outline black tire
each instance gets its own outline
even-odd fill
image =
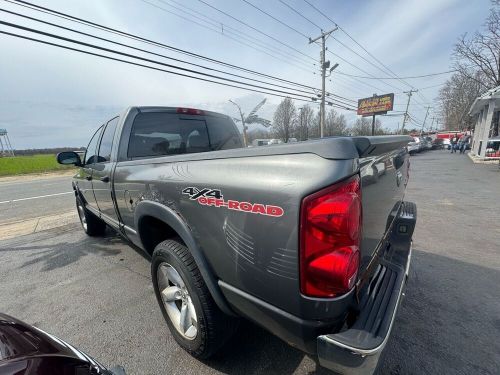
[[[178,240],[166,240],[156,246],[153,254],[151,268],[154,290],[163,315],[172,335],[179,345],[195,358],[205,359],[216,353],[233,334],[237,326],[237,320],[223,313],[218,307],[212,297],[188,248]],[[166,303],[162,297],[161,292],[167,286],[175,287],[177,285],[167,280],[165,285],[164,272],[169,267],[173,268],[182,279],[184,287],[180,289],[188,292],[182,296],[182,301],[177,300],[175,303],[184,305],[186,298],[193,304],[189,305],[195,308],[195,322],[191,319],[190,325],[196,326],[196,335],[189,339],[185,337],[189,330],[182,333],[167,312]],[[175,302],[170,301],[170,307]]]
[[[82,227],[86,234],[90,236],[100,236],[104,235],[106,228],[106,223],[97,217],[88,210],[83,203],[80,197],[76,197],[76,202],[77,210]]]

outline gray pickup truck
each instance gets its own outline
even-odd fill
[[[374,372],[387,342],[406,283],[411,255],[411,240],[416,221],[416,205],[403,200],[408,177],[409,161],[406,146],[410,139],[404,136],[358,137],[334,137],[295,143],[244,149],[238,129],[229,117],[211,112],[187,108],[155,107],[131,107],[99,128],[92,137],[83,160],[75,153],[65,151],[57,156],[59,163],[80,166],[73,185],[79,215],[84,231],[91,236],[102,235],[107,225],[151,257],[152,280],[159,305],[172,334],[180,346],[197,358],[206,358],[218,351],[236,330],[239,318],[243,317],[257,323],[289,344],[317,357],[322,366],[345,374]]]

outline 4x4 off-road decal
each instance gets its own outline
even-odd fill
[[[232,210],[264,215],[269,216],[279,217],[283,215],[284,211],[282,207],[257,203],[252,203],[244,201],[230,200],[224,200],[221,190],[205,188],[200,189],[193,187],[187,187],[182,192],[183,194],[188,195],[190,200],[194,200],[198,202],[198,204],[206,206],[213,206],[218,208],[223,207]]]

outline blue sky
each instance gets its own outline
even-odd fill
[[[248,111],[265,96],[236,89],[183,78],[21,40],[0,34],[0,128],[7,128],[15,149],[60,146],[81,146],[86,144],[92,132],[99,124],[130,105],[191,106],[220,111],[236,117],[235,108],[227,100],[232,99],[241,103],[244,110]],[[174,0],[90,0],[84,1],[32,0],[37,4],[233,64],[320,88],[320,79],[314,59],[319,59],[319,46],[309,43],[304,36],[319,36],[320,29],[295,13],[278,0],[247,0],[298,31],[294,31],[263,14],[241,0],[203,0],[274,38],[269,38],[212,9],[198,0],[184,0],[182,4],[219,22],[207,28],[193,22],[205,23],[193,17],[187,10],[177,11]],[[450,70],[450,56],[454,43],[461,34],[479,29],[488,15],[489,1],[445,0],[398,1],[378,0],[372,1],[308,0],[330,17],[369,51],[399,76],[411,76]],[[391,92],[395,92],[395,110],[404,110],[407,97],[402,92],[411,88],[402,82],[359,79],[333,74],[327,85],[328,91],[353,99]],[[330,38],[327,43],[329,50],[340,58],[327,53],[327,58],[333,63],[339,63],[338,72],[366,76],[354,65],[375,77],[387,77],[386,73],[345,48],[337,40]],[[102,32],[20,7],[1,0],[0,8],[19,12],[174,57],[185,58],[178,54]],[[425,105],[431,104],[440,87],[423,89],[412,98],[411,115],[421,121],[425,116]],[[302,0],[282,0],[323,29],[330,29],[333,24]],[[260,40],[274,57],[231,39],[231,28]],[[1,20],[41,29],[70,37],[75,35],[0,12]],[[424,88],[445,82],[447,75],[405,80],[415,88]],[[333,36],[376,65],[375,61],[357,46],[341,31],[335,31]],[[266,96],[268,100],[262,111],[263,116],[270,119],[281,98]],[[403,117],[382,117],[383,125],[395,129]],[[352,123],[356,118],[356,114],[342,111]],[[0,26],[0,30],[13,31],[8,26]],[[274,39],[280,40],[288,46],[277,43]]]

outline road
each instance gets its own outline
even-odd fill
[[[75,224],[0,242],[1,309],[63,338],[108,365],[121,364],[132,374],[219,374],[223,373],[240,374],[328,374],[312,358],[290,347],[264,330],[247,323],[242,324],[238,333],[219,355],[207,361],[193,359],[177,346],[165,325],[153,293],[148,260],[110,232],[103,238],[88,238]],[[500,366],[500,259],[498,214],[500,210],[500,173],[495,165],[473,165],[466,156],[434,151],[412,157],[411,175],[406,198],[418,204],[418,221],[414,239],[414,252],[407,291],[396,320],[381,369],[380,374],[497,374]]]
[[[6,179],[8,180],[0,179],[0,224],[22,220],[42,216],[66,212],[74,207],[74,197],[71,192],[71,176],[67,173],[63,176],[54,175],[41,177],[35,180],[22,177],[18,180]]]

